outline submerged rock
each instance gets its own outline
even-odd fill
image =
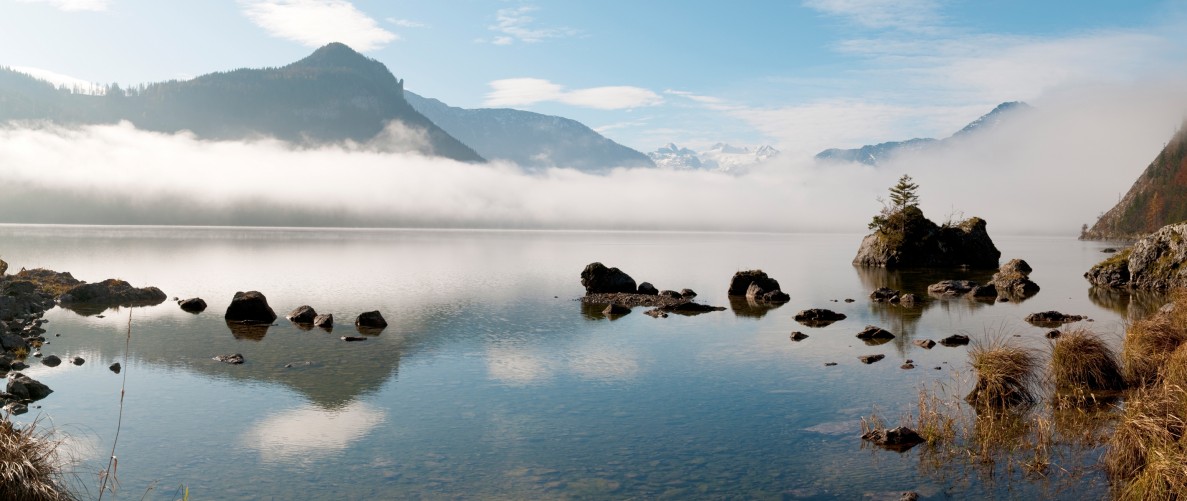
[[[228,354],[218,355],[212,358],[214,360],[229,364],[243,364],[245,360],[242,354],[235,353],[237,354]]]
[[[794,317],[794,320],[802,324],[812,327],[823,327],[846,318],[846,315],[826,309],[809,309],[798,312]]]
[[[203,311],[207,308],[207,304],[203,299],[194,297],[179,301],[179,307],[184,311],[192,313],[199,313]]]
[[[62,363],[61,359],[55,355],[49,355],[41,359],[41,363],[49,367],[56,367]]]
[[[913,341],[913,344],[920,347],[925,349],[929,349],[933,348],[936,344],[936,342],[930,339],[918,339]]]
[[[122,367],[120,363],[116,362],[114,363],[113,363],[109,366],[109,370],[117,374],[121,372]]]
[[[351,342],[364,341],[368,339],[366,337],[358,336],[342,336],[340,339],[343,341]]]
[[[914,430],[906,427],[897,427],[888,429],[881,428],[873,430],[862,435],[862,439],[873,443],[879,446],[899,452],[903,452],[925,441],[925,439]]]
[[[809,336],[799,331],[791,332],[790,339],[794,341],[801,341],[809,337]]]
[[[968,345],[970,341],[969,337],[964,335],[958,334],[954,334],[939,341],[939,343],[947,347],[954,347],[959,346]]]
[[[70,360],[73,365],[80,366],[84,364],[86,360],[81,357],[77,356],[75,356],[70,359]]]
[[[1025,317],[1025,321],[1034,325],[1042,327],[1057,327],[1063,324],[1084,320],[1088,317],[1077,315],[1071,315],[1052,310],[1048,311],[1029,314]]]
[[[873,355],[866,355],[858,357],[861,362],[868,365],[876,362],[881,360],[886,356],[883,354],[875,354]]]
[[[236,292],[226,311],[224,318],[229,321],[259,323],[270,323],[276,320],[277,316],[273,310],[268,304],[266,297],[258,291],[248,291],[246,292]]]
[[[872,325],[868,325],[856,335],[857,338],[865,340],[882,339],[892,339],[896,336],[890,332],[884,329]]]
[[[631,308],[617,304],[611,303],[602,311],[602,314],[608,317],[617,317],[625,315],[631,313]]]
[[[581,273],[581,283],[585,288],[587,294],[600,293],[636,293],[638,289],[635,280],[617,268],[609,268],[598,262],[588,264]]]
[[[903,292],[897,290],[884,287],[882,287],[873,291],[869,296],[873,301],[877,302],[898,303]],[[848,299],[847,302],[851,302]]]
[[[963,296],[969,293],[981,285],[976,282],[968,280],[942,280],[944,281],[929,285],[927,289],[928,293],[933,295],[949,297]]]

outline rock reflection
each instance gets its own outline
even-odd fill
[[[164,300],[156,300],[152,301],[146,301],[124,302],[119,304],[99,303],[62,303],[58,305],[63,309],[85,317],[96,316],[110,310],[117,313],[123,308],[131,308],[151,306],[155,306],[162,303]]]
[[[259,453],[264,462],[312,463],[346,450],[386,420],[385,411],[357,401],[343,407],[330,410],[311,405],[274,414],[263,419],[245,433],[244,443]]]
[[[730,309],[732,310],[736,317],[761,318],[771,311],[781,307],[786,303],[762,303],[740,296],[729,296]]]
[[[264,339],[271,324],[245,323],[234,321],[226,321],[226,325],[235,339],[244,340],[260,341]]]
[[[1168,293],[1163,292],[1126,290],[1098,287],[1090,287],[1088,291],[1088,298],[1093,304],[1116,312],[1129,321],[1136,321],[1147,317],[1152,314],[1165,304],[1170,301]]]
[[[911,349],[912,343],[917,334],[918,326],[925,312],[938,308],[951,315],[964,315],[993,304],[992,302],[978,301],[965,297],[941,298],[928,294],[927,289],[930,284],[949,279],[971,280],[985,283],[992,275],[992,271],[953,269],[920,269],[902,270],[868,267],[854,267],[859,279],[865,290],[870,292],[883,287],[897,290],[905,294],[913,294],[920,299],[911,304],[878,303],[866,297],[857,301],[867,301],[869,313],[878,320],[878,326],[886,329],[897,335],[892,341],[898,353],[902,355]]]

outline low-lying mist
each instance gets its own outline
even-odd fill
[[[923,210],[934,220],[976,215],[988,220],[991,234],[1075,234],[1118,200],[1181,123],[1187,104],[1181,85],[1153,89],[1117,88],[1068,90],[1031,103],[1037,108],[994,130],[931,151],[897,158],[877,167],[782,157],[739,173],[620,168],[602,176],[560,167],[529,171],[507,163],[470,164],[419,155],[416,148],[390,144],[345,144],[310,149],[269,139],[211,142],[184,133],[171,135],[140,131],[128,124],[70,127],[41,124],[10,124],[0,129],[0,223],[243,225],[555,229],[702,230],[861,233],[880,206],[876,200],[905,172],[919,184]],[[393,130],[382,141],[416,141],[415,135]]]

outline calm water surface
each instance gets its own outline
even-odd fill
[[[125,364],[127,393],[117,453],[119,498],[171,499],[183,484],[194,499],[584,498],[876,498],[911,489],[936,499],[995,496],[1100,497],[1107,491],[1103,476],[1091,469],[1068,486],[1039,481],[1005,485],[974,475],[950,475],[923,470],[918,450],[901,454],[861,447],[860,418],[873,412],[896,417],[910,410],[920,389],[941,381],[959,392],[968,379],[965,348],[918,349],[911,339],[1018,334],[1019,341],[1045,349],[1044,330],[1022,322],[1027,313],[1054,309],[1090,316],[1089,327],[1119,341],[1124,319],[1159,301],[1091,291],[1081,274],[1104,256],[1102,244],[1063,238],[997,237],[1003,259],[1026,258],[1042,291],[1022,304],[931,300],[914,309],[872,304],[866,295],[881,285],[925,295],[926,284],[947,278],[988,279],[980,272],[894,273],[850,266],[861,235],[409,231],[0,226],[0,256],[15,269],[45,266],[91,282],[113,277],[162,288],[170,297],[203,297],[210,309],[194,316],[168,302],[154,307],[115,309],[87,316],[61,309],[50,310],[45,353],[86,358],[84,366],[32,367],[25,372],[56,390],[23,420],[40,417],[66,434],[79,460],[78,477],[93,492],[115,433],[122,377],[106,369],[113,361]],[[666,289],[693,288],[702,303],[729,307],[726,311],[656,319],[636,312],[612,321],[581,306],[579,272],[596,260]],[[333,333],[298,328],[282,318],[267,330],[232,332],[221,317],[235,291],[260,290],[281,316],[303,303],[336,317]],[[724,293],[734,271],[759,267],[780,281],[793,300],[780,308],[757,311],[730,302]],[[392,325],[364,342],[342,342],[358,312],[379,309]],[[808,328],[792,321],[795,311],[815,307],[831,308],[850,317],[825,328]],[[899,336],[883,346],[866,346],[853,336],[866,324],[880,325]],[[242,353],[248,362],[234,367],[210,359],[223,353]],[[882,362],[863,366],[856,356],[885,353]],[[130,315],[132,335],[125,363],[125,334]],[[811,337],[798,343],[788,339],[798,329]],[[899,369],[910,358],[918,369]]]

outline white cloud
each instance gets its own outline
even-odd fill
[[[490,30],[498,34],[490,43],[498,45],[509,45],[517,41],[525,43],[536,43],[547,39],[568,37],[580,34],[580,30],[564,27],[541,27],[535,26],[535,18],[529,14],[539,9],[533,6],[522,6],[514,8],[506,8],[496,11],[496,24],[489,26]]]
[[[393,18],[387,18],[386,20],[390,23],[399,27],[406,28],[425,28],[429,27],[427,24],[415,21],[405,19]]]
[[[844,17],[864,27],[878,29],[890,28],[911,32],[919,32],[932,31],[940,20],[937,1],[932,0],[805,0],[804,5],[828,15]]]
[[[362,52],[378,49],[388,43],[399,39],[398,35],[380,27],[376,20],[359,11],[351,2],[343,0],[247,0],[240,2],[243,12],[250,20],[273,36],[297,42],[310,47],[318,47],[331,42],[342,42]]]
[[[17,0],[24,3],[44,3],[62,11],[70,12],[83,11],[106,11],[111,4],[111,0]]]
[[[498,80],[490,82],[491,92],[486,95],[485,106],[524,106],[544,102],[558,102],[575,106],[605,110],[624,109],[658,105],[664,101],[659,94],[644,88],[629,86],[612,86],[567,90],[562,86],[544,79],[530,78],[515,78]]]

